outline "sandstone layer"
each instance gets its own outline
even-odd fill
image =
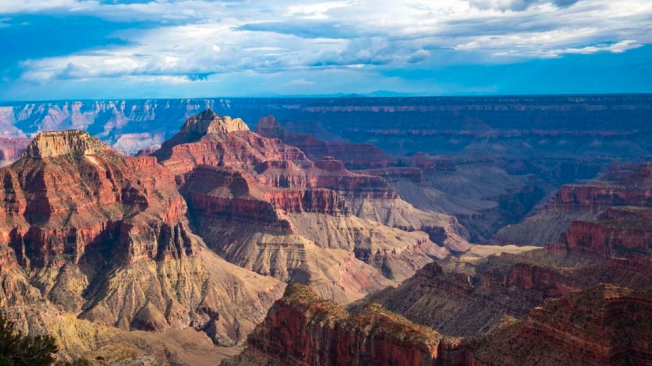
[[[277,138],[268,138],[251,131],[241,121],[216,115],[211,109],[188,120],[177,135],[162,145],[161,149],[151,154],[173,173],[188,204],[192,224],[213,250],[229,261],[245,268],[286,281],[294,280],[309,284],[324,296],[342,303],[347,303],[397,281],[402,281],[433,259],[447,256],[450,249],[463,251],[469,248],[463,229],[453,217],[421,211],[401,200],[398,194],[382,177],[351,172],[340,161],[328,156],[312,162],[300,149],[285,144]]]
[[[257,322],[261,320],[269,306],[281,294],[284,284],[268,277],[263,277],[227,263],[208,249],[200,238],[193,234],[186,219],[186,204],[176,187],[173,176],[152,157],[125,158],[85,132],[65,131],[39,135],[28,147],[20,160],[0,170],[0,178],[3,182],[0,197],[4,209],[0,215],[0,275],[4,284],[0,292],[0,304],[5,308],[28,305],[38,301],[47,301],[78,318],[123,329],[161,332],[191,328],[205,332],[219,345],[232,345],[242,341]]]

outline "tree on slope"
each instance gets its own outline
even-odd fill
[[[55,359],[54,355],[58,352],[58,348],[53,337],[47,335],[31,337],[23,335],[21,331],[17,330],[14,322],[8,320],[4,314],[0,314],[0,366],[49,366],[54,364]]]

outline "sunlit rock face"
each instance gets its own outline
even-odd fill
[[[0,170],[0,200],[5,208],[0,215],[0,258],[0,275],[5,285],[0,293],[0,302],[4,307],[25,306],[35,301],[43,301],[86,320],[127,330],[158,332],[191,328],[205,332],[216,344],[231,345],[243,340],[256,322],[261,320],[269,305],[280,295],[284,286],[281,282],[245,271],[224,261],[205,247],[204,242],[192,232],[186,219],[187,205],[177,188],[172,174],[153,157],[125,157],[84,131],[45,132],[35,138],[18,161]]]
[[[176,135],[150,154],[173,173],[182,193],[188,202],[191,222],[212,249],[231,262],[256,272],[286,281],[293,280],[312,285],[321,295],[341,303],[348,303],[385,286],[407,278],[432,259],[446,257],[452,248],[463,250],[469,247],[463,228],[451,216],[421,211],[402,200],[394,188],[381,176],[349,171],[340,160],[327,156],[313,162],[297,147],[288,145],[279,139],[262,136],[229,118],[217,116],[210,110],[188,120]]]

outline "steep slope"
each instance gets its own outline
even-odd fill
[[[405,279],[434,258],[442,258],[450,253],[444,247],[466,250],[469,246],[454,218],[419,211],[402,200],[383,178],[349,172],[340,161],[329,157],[313,162],[301,151],[276,139],[267,138],[250,131],[241,120],[218,116],[210,109],[188,120],[179,133],[152,155],[173,172],[189,205],[191,221],[198,232],[214,250],[229,261],[262,274],[273,276],[284,281],[295,280],[310,284],[322,295],[342,303],[350,302],[391,283]]]
[[[472,345],[472,364],[533,365],[648,365],[652,363],[652,353],[647,345],[652,341],[650,330],[652,322],[652,293],[648,291],[634,291],[609,285],[601,285],[596,287],[578,292],[564,298],[547,300],[544,305],[533,310],[524,321],[510,325],[479,341]]]
[[[421,153],[399,158],[389,156],[377,147],[370,144],[356,144],[345,141],[322,141],[312,135],[296,134],[286,131],[272,115],[259,120],[256,131],[267,137],[280,139],[286,144],[300,148],[310,159],[319,160],[332,156],[340,160],[348,169],[357,169],[357,173],[386,178],[400,196],[419,210],[429,212],[433,222],[439,222],[438,227],[445,227],[440,221],[452,219],[448,215],[456,217],[470,233],[469,237],[475,242],[486,242],[501,227],[519,222],[543,197],[548,185],[530,175],[511,175],[499,167],[490,155],[482,154],[461,158],[431,156]],[[352,202],[356,215],[373,219],[395,227],[413,227],[405,220],[396,221],[392,213],[407,211],[398,207],[388,214],[384,209],[389,206],[387,202]],[[469,248],[462,246],[449,248],[461,252]],[[405,215],[400,218],[409,220],[416,215]]]
[[[636,212],[643,214],[646,208],[652,207],[649,197],[652,192],[652,164],[648,163],[641,164],[615,164],[608,169],[598,178],[585,184],[564,185],[551,199],[549,203],[538,213],[526,219],[522,222],[502,229],[493,238],[495,242],[520,245],[535,245],[542,246],[556,241],[558,237],[568,229],[573,227],[576,236],[578,227],[583,226],[588,227],[610,218],[619,215],[626,215],[627,207],[632,207],[630,211],[642,208]],[[631,223],[635,226],[642,228],[642,219]],[[621,227],[627,220],[621,219]]]
[[[242,354],[223,361],[222,366],[268,365],[279,366],[312,365],[417,365],[421,366],[538,365],[649,365],[652,361],[652,354],[649,349],[652,314],[652,293],[648,290],[638,291],[607,285],[601,285],[572,293],[559,299],[548,299],[542,306],[532,309],[522,321],[506,317],[485,336],[461,338],[448,337],[428,327],[418,325],[373,303],[353,314],[331,302],[321,299],[307,288],[293,283],[287,289],[283,298],[275,303],[265,319],[248,338],[247,347]]]
[[[418,271],[416,275],[395,288],[389,288],[370,295],[361,301],[350,306],[354,311],[368,303],[376,302],[416,323],[428,326],[444,334],[455,336],[476,336],[489,333],[507,318],[523,319],[532,309],[543,304],[546,299],[565,296],[572,292],[606,283],[628,288],[644,290],[652,285],[649,275],[652,270],[652,261],[647,257],[635,255],[625,258],[603,259],[597,256],[588,256],[548,249],[535,249],[519,254],[504,253],[483,258],[451,258],[429,265]]]
[[[158,333],[139,331],[128,331],[76,318],[74,314],[64,312],[59,307],[45,301],[39,301],[30,305],[4,308],[5,313],[25,335],[49,334],[55,336],[59,350],[57,356],[60,361],[75,362],[90,366],[110,366],[114,365],[135,366],[156,366],[160,365],[181,366],[213,366],[222,359],[236,355],[241,351],[241,347],[216,347],[212,341],[205,333],[189,328]]]
[[[435,365],[440,359],[439,351],[443,346],[444,341],[442,336],[431,329],[413,324],[402,317],[391,313],[376,305],[371,305],[358,315],[351,315],[343,308],[334,303],[321,299],[307,287],[297,284],[291,284],[286,290],[285,296],[274,304],[265,320],[248,339],[248,346],[244,353],[234,358],[223,362],[221,366],[268,365],[413,365]]]
[[[0,305],[19,306],[43,299],[80,318],[124,329],[137,329],[158,332],[191,327],[206,332],[217,344],[230,345],[244,339],[282,290],[283,284],[271,278],[260,276],[227,263],[206,248],[204,242],[190,231],[185,216],[187,208],[184,200],[178,192],[172,175],[152,157],[130,158],[118,154],[86,132],[66,131],[41,134],[29,145],[21,159],[0,171],[0,201],[4,208],[0,214],[0,234],[3,239],[0,272],[5,284],[0,292]]]

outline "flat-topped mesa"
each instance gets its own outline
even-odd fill
[[[67,155],[78,156],[82,156],[100,154],[110,150],[110,148],[99,140],[93,137],[85,131],[72,130],[67,131],[53,132],[44,132],[37,136],[30,144],[27,148],[23,156],[27,158],[39,159],[46,158],[52,158]]]
[[[194,117],[189,118],[181,128],[180,133],[201,135],[210,134],[223,134],[240,131],[249,131],[249,128],[242,119],[238,118],[234,119],[228,116],[220,116],[210,109],[207,110]]]

